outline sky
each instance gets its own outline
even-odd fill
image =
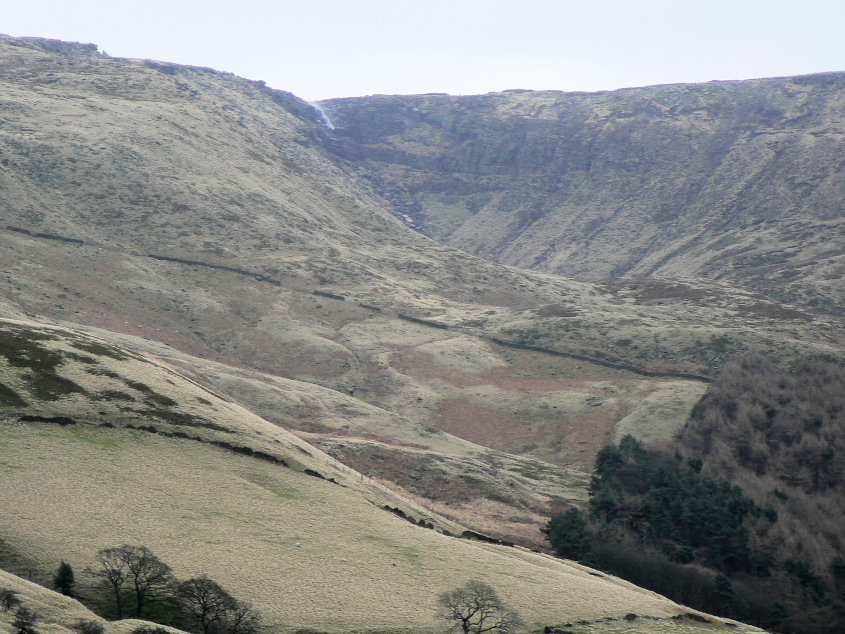
[[[144,58],[213,68],[265,83],[311,101],[335,97],[436,92],[474,94],[511,89],[594,91],[658,84],[758,78],[845,70],[845,0],[450,0],[236,0],[0,0],[0,33],[94,43],[110,56]]]

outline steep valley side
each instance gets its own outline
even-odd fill
[[[509,91],[477,96],[377,96],[321,101],[335,125],[324,142],[336,155],[354,163],[407,224],[443,242],[510,265],[595,279],[608,276],[724,280],[775,299],[841,315],[843,300],[845,165],[842,160],[845,74],[833,73],[799,77],[639,88],[599,93]]]

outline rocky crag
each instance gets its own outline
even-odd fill
[[[322,101],[334,124],[326,144],[338,155],[353,162],[407,224],[443,242],[496,261],[532,269],[582,277],[691,278],[728,281],[778,300],[840,313],[845,301],[845,230],[842,211],[845,198],[845,72],[788,78],[648,87],[590,94],[518,91],[463,97],[442,95],[382,96]]]

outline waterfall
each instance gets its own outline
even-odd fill
[[[334,126],[331,121],[329,117],[322,107],[320,106],[318,102],[308,102],[312,107],[319,112],[322,118],[323,122],[328,128],[333,130]]]

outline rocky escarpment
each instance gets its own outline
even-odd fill
[[[843,215],[845,171],[845,72],[791,78],[652,87],[591,94],[517,91],[466,97],[441,95],[364,97],[321,102],[335,126],[325,143],[334,154],[354,162],[382,196],[392,201],[397,216],[426,234],[479,255],[522,267],[585,277],[697,277],[731,281],[778,299],[837,313],[845,301],[842,278],[845,262]]]

